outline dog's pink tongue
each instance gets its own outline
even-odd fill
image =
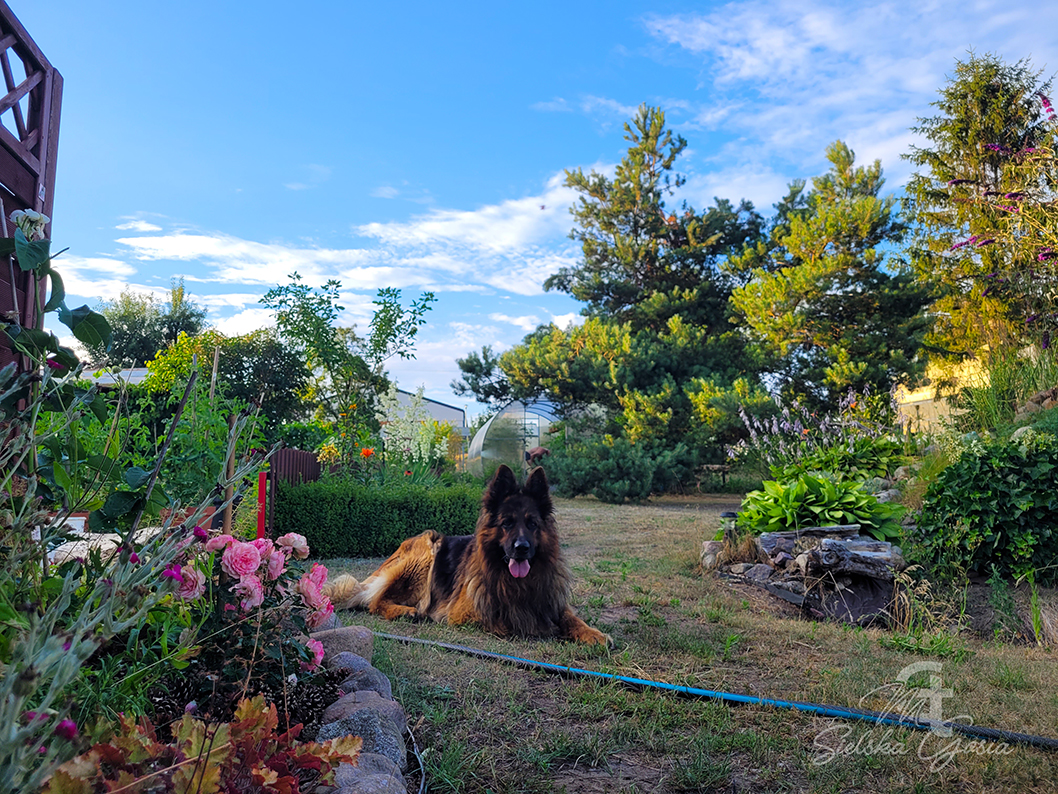
[[[530,564],[528,560],[517,561],[512,558],[509,562],[509,572],[516,578],[523,578],[527,576],[530,569]]]

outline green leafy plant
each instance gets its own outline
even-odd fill
[[[64,437],[59,431],[91,413],[102,423],[111,413],[96,388],[80,385],[81,365],[72,351],[60,346],[55,335],[42,331],[43,315],[53,310],[83,344],[108,346],[111,331],[104,317],[84,307],[72,310],[65,307],[62,280],[52,268],[48,241],[41,239],[46,217],[19,210],[12,217],[19,227],[13,240],[0,240],[0,254],[16,253],[20,270],[31,273],[30,294],[37,303],[36,326],[26,327],[9,314],[0,319],[0,328],[12,348],[29,359],[20,373],[13,363],[0,370],[0,667],[0,723],[6,727],[0,738],[0,791],[36,793],[56,767],[75,753],[79,727],[72,719],[71,686],[80,677],[84,665],[108,642],[141,624],[147,614],[169,594],[172,580],[164,576],[192,540],[188,525],[168,526],[146,538],[136,532],[152,500],[161,499],[158,476],[173,436],[169,433],[149,466],[136,468],[91,465],[80,436]],[[52,521],[47,508],[61,502],[66,512],[83,499],[103,503],[93,514],[121,530],[118,548],[112,555],[90,554],[87,561],[74,559],[55,568],[48,560],[49,551],[67,539],[62,513]],[[122,486],[111,493],[112,484],[93,485],[105,469],[104,481],[116,474]],[[246,425],[243,417],[228,436],[230,447]],[[45,431],[37,433],[44,413],[55,415]],[[39,286],[45,281],[51,286],[46,302]],[[175,424],[187,401],[183,400],[175,407]],[[200,507],[191,518],[203,515]]]
[[[860,437],[852,439],[846,443],[816,449],[803,458],[784,467],[772,467],[772,474],[777,480],[791,479],[804,472],[823,471],[831,474],[840,479],[863,480],[877,477],[886,478],[898,467],[908,462],[903,443],[887,438]]]
[[[168,794],[275,791],[295,794],[332,783],[340,763],[356,764],[362,744],[360,737],[342,737],[321,743],[297,741],[301,725],[277,735],[279,721],[275,706],[266,704],[263,697],[241,700],[231,722],[207,724],[186,714],[172,729],[172,741],[161,741],[151,723],[122,716],[116,734],[60,767],[44,787],[43,794],[97,794],[120,790],[163,792]]]
[[[1054,436],[1029,431],[1015,442],[987,441],[978,440],[963,451],[960,457],[945,469],[927,491],[918,525],[918,541],[923,559],[937,569],[978,571],[984,573],[994,568],[1003,576],[1019,578],[1038,570],[1041,582],[1054,580],[1058,571],[1053,565],[1058,553],[1058,490],[1054,486],[1058,462],[1058,443]]]
[[[807,527],[846,524],[860,524],[863,531],[882,541],[900,536],[901,530],[898,520],[904,510],[897,505],[881,502],[864,490],[863,483],[851,481],[834,481],[808,474],[801,474],[796,479],[785,482],[765,481],[762,490],[746,494],[739,515],[739,525],[758,534],[763,532],[796,530]]]

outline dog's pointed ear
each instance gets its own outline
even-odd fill
[[[542,515],[546,516],[552,513],[552,504],[550,494],[550,489],[545,470],[541,467],[537,467],[528,476],[524,489],[525,493],[535,501]]]
[[[518,486],[514,473],[507,465],[501,464],[487,486],[483,499],[483,505],[488,512],[493,513],[502,501],[509,496],[517,492]]]

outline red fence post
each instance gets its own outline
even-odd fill
[[[265,510],[266,506],[267,486],[268,473],[262,470],[259,474],[257,508],[257,538],[262,540],[265,536],[266,524],[265,525],[266,514]]]

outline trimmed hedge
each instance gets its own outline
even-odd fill
[[[408,485],[381,488],[340,480],[322,480],[312,483],[297,485],[277,483],[274,519],[276,535],[295,531],[305,536],[315,557],[373,557],[389,555],[407,538],[432,530],[448,535],[472,534],[480,511],[482,493],[479,487],[464,485],[428,488],[424,486]]]

